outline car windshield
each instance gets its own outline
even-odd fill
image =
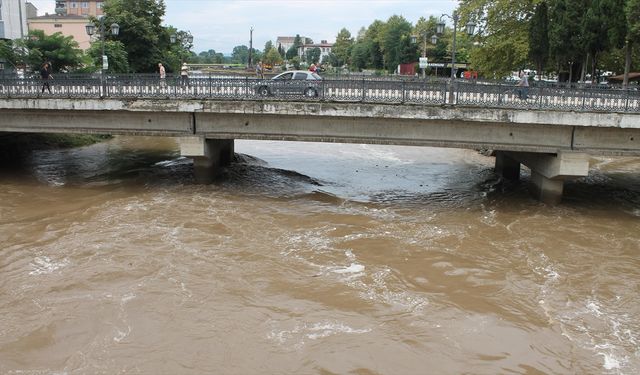
[[[321,80],[322,78],[321,76],[316,73],[311,73],[311,77],[312,76],[317,80]]]
[[[305,72],[296,72],[293,78],[295,80],[306,80],[307,78],[307,73]]]
[[[290,80],[292,78],[293,74],[294,73],[284,73],[280,75],[273,78],[275,80]]]

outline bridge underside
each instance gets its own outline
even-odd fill
[[[635,127],[634,117],[617,119],[617,125],[571,125],[566,116],[558,116],[559,125],[551,122],[555,117],[543,118],[538,114],[527,114],[518,119],[519,113],[508,113],[498,110],[458,108],[424,108],[422,117],[415,115],[420,108],[408,107],[399,110],[411,112],[409,116],[400,112],[389,113],[393,109],[341,103],[308,105],[295,103],[285,108],[280,104],[269,106],[264,103],[211,103],[217,107],[202,111],[193,103],[161,103],[163,108],[152,110],[154,103],[141,104],[135,109],[118,109],[100,110],[71,107],[52,101],[47,104],[56,108],[27,110],[16,108],[0,109],[0,131],[51,133],[93,133],[179,137],[183,156],[194,157],[197,180],[208,183],[232,158],[234,139],[302,141],[425,146],[497,150],[496,171],[507,178],[518,178],[520,163],[532,169],[532,184],[535,195],[544,202],[554,203],[560,200],[564,180],[587,175],[589,155],[640,155],[640,126]],[[597,114],[594,121],[606,117]]]

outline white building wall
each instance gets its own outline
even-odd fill
[[[25,0],[0,0],[0,39],[20,39],[27,35],[28,32],[27,25],[26,9]]]

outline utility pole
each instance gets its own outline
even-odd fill
[[[248,60],[248,68],[251,68],[252,66],[252,39],[253,27],[251,27],[250,30],[250,38]]]

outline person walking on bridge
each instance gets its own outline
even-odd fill
[[[52,93],[49,81],[54,78],[53,77],[51,73],[51,67],[50,63],[46,62],[42,65],[42,66],[40,70],[41,80],[42,78],[43,83],[41,92],[44,93],[46,87],[50,94]]]
[[[262,61],[259,61],[256,65],[255,67],[256,75],[257,78],[264,79],[264,71]]]
[[[187,86],[189,84],[188,73],[188,67],[186,62],[183,62],[181,68],[181,83],[183,86]]]
[[[526,72],[521,71],[520,76],[520,80],[518,84],[519,89],[518,90],[519,98],[523,100],[529,99],[528,98],[528,91],[529,87],[528,76]]]
[[[160,81],[160,85],[161,87],[165,87],[166,70],[165,69],[162,63],[158,63],[158,68]]]

